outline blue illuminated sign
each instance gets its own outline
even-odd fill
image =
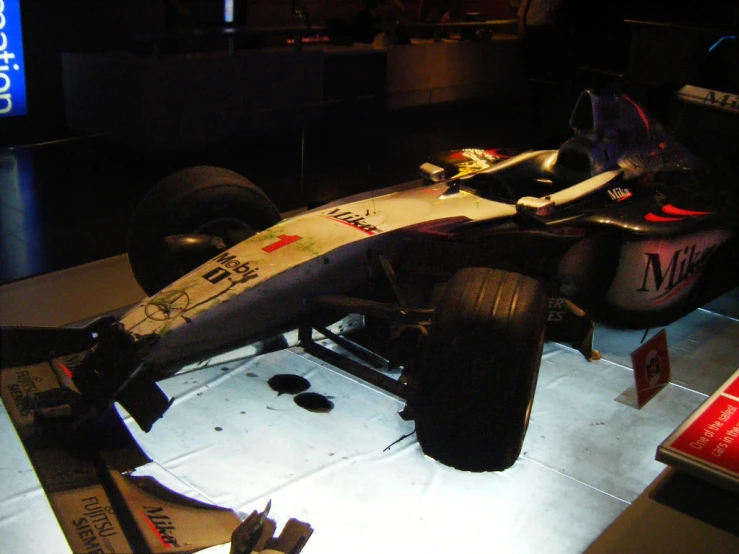
[[[27,111],[25,78],[21,23],[20,0],[0,0],[0,117],[7,117],[25,115]]]

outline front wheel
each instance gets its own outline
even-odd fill
[[[134,213],[128,244],[129,263],[137,280],[147,294],[152,295],[211,257],[216,253],[208,248],[210,244],[218,244],[220,248],[231,246],[253,234],[277,223],[281,219],[278,209],[258,187],[239,174],[224,168],[205,166],[198,166],[177,171],[156,184],[146,195]],[[204,255],[198,252],[174,255],[167,239],[188,236],[205,251]]]
[[[436,307],[415,388],[413,406],[418,440],[425,454],[447,465],[467,471],[499,471],[510,467],[519,456],[528,425],[545,337],[548,298],[543,285],[534,279],[517,273],[487,268],[469,268],[458,271],[448,283]]]

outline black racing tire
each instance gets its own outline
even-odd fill
[[[418,440],[424,453],[446,465],[465,471],[500,471],[512,466],[520,454],[527,428],[537,381],[546,328],[548,297],[542,284],[534,279],[517,273],[488,268],[467,268],[457,272],[447,284],[434,313],[414,392],[413,409]]]
[[[186,268],[169,260],[164,240],[166,236],[181,234],[202,234],[218,236],[229,246],[280,221],[281,217],[278,209],[260,189],[240,174],[224,168],[205,166],[198,166],[184,169],[171,174],[155,185],[145,196],[134,212],[128,240],[128,258],[135,278],[148,295],[152,295],[197,266]]]

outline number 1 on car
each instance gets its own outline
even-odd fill
[[[279,240],[273,243],[262,248],[262,250],[268,253],[271,253],[283,247],[293,243],[301,239],[302,237],[295,235],[279,235]]]

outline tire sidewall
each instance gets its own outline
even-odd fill
[[[459,271],[449,282],[437,306],[424,353],[414,395],[414,409],[418,439],[424,452],[443,463],[461,469],[476,471],[502,470],[513,464],[520,453],[527,428],[537,380],[546,327],[547,296],[542,285],[532,278],[515,273],[489,268],[470,268]]]

